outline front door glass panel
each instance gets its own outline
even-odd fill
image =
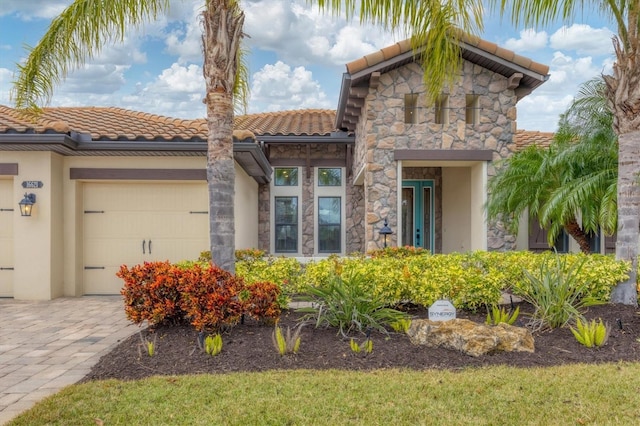
[[[432,180],[403,180],[402,197],[402,219],[401,242],[403,246],[411,246],[423,248],[433,252],[434,242],[434,202],[433,198],[434,190],[434,184]]]

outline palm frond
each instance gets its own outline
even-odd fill
[[[37,113],[42,105],[49,103],[55,85],[66,78],[70,71],[84,64],[86,60],[95,57],[108,41],[122,41],[130,27],[139,27],[142,23],[154,20],[161,11],[169,10],[170,0],[113,0],[108,2],[88,0],[74,0],[51,24],[47,32],[35,47],[28,47],[29,54],[25,63],[18,65],[18,76],[10,96],[18,109],[23,109]]]

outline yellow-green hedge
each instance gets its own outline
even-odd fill
[[[282,285],[285,293],[294,294],[302,292],[306,285],[324,286],[333,274],[338,275],[356,273],[365,277],[362,281],[372,295],[378,296],[392,305],[404,302],[410,302],[426,306],[441,298],[449,298],[457,308],[476,309],[484,305],[497,304],[503,291],[512,291],[516,293],[526,285],[523,269],[535,273],[542,262],[554,262],[555,253],[507,252],[483,252],[440,254],[433,255],[421,252],[387,250],[374,253],[369,257],[360,256],[342,257],[332,256],[326,259],[314,260],[302,265],[294,258],[274,257],[252,257],[236,262],[236,272],[248,282],[269,281]],[[590,296],[608,301],[611,289],[617,283],[628,278],[630,264],[618,261],[610,255],[561,254],[567,258],[567,268],[587,256],[585,263],[579,274],[580,280],[589,282]]]

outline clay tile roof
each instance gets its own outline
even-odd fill
[[[11,130],[17,132],[26,132],[30,131],[43,132],[50,130],[60,133],[67,133],[71,131],[91,134],[92,140],[201,140],[206,139],[206,127],[203,120],[185,120],[172,118],[113,107],[56,107],[44,108],[42,115],[35,120],[20,114],[17,110],[0,105],[0,134]]]
[[[471,35],[465,35],[461,41],[507,61],[513,62],[530,70],[543,75],[548,74],[549,67],[518,55],[513,51],[500,47],[496,44]],[[360,58],[346,64],[347,72],[352,74],[398,56],[411,50],[411,44],[410,39],[407,39]]]
[[[543,147],[548,147],[552,141],[554,137],[554,133],[550,132],[531,131],[521,130],[517,130],[515,137],[516,149],[520,150],[532,145],[537,145]]]
[[[306,110],[297,110],[261,113],[238,116],[235,119],[235,128],[240,129],[249,130],[257,135],[328,135],[335,130],[334,123],[336,111],[332,110],[310,109]]]
[[[72,131],[91,134],[92,140],[115,140],[160,141],[164,140],[179,141],[199,141],[207,139],[207,128],[205,119],[190,120],[173,118],[114,107],[57,107],[45,108],[42,115],[34,122],[31,118],[20,114],[16,109],[0,105],[0,133],[16,132],[21,133],[32,132],[43,133],[49,131],[60,133],[68,133]],[[334,130],[335,110],[310,109],[308,110],[285,111],[235,116],[235,129],[248,131],[257,135],[328,135]]]

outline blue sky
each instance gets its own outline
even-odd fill
[[[336,109],[341,78],[346,63],[405,38],[387,34],[375,27],[363,27],[357,23],[323,15],[303,0],[244,0],[246,42],[250,50],[249,58],[251,95],[248,113],[308,108]],[[204,93],[201,64],[200,29],[197,18],[203,0],[172,0],[171,12],[137,32],[130,32],[123,44],[105,47],[101,54],[81,69],[73,72],[56,90],[51,106],[115,106],[173,117],[204,118],[205,108],[201,101]],[[610,22],[603,21],[598,13],[578,15],[569,26],[558,23],[545,28],[532,29],[518,28],[486,12],[484,38],[550,67],[550,79],[533,93],[518,103],[518,129],[554,131],[560,114],[576,94],[581,83],[602,73],[610,73],[614,59],[611,41],[615,28]],[[24,44],[35,45],[46,30],[52,18],[70,4],[72,0],[2,0],[0,11],[0,104],[11,105],[9,94],[16,66],[26,55]]]

